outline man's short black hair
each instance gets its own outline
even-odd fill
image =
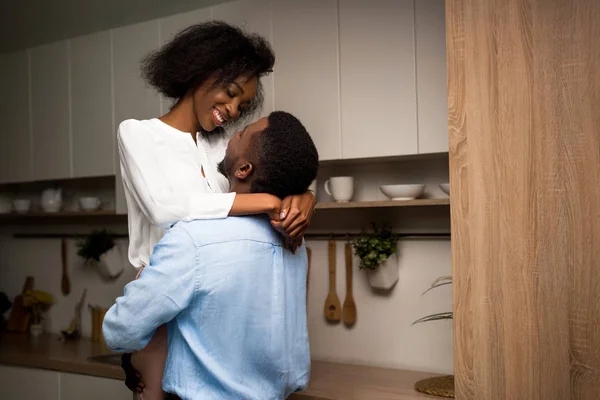
[[[259,164],[251,188],[252,193],[267,193],[272,194],[282,199],[288,196],[305,193],[317,174],[319,165],[318,152],[309,134],[301,122],[291,114],[281,111],[274,111],[268,117],[268,127],[257,137],[256,150]]]
[[[179,33],[169,42],[157,50],[149,54],[142,62],[142,74],[146,81],[165,97],[178,100],[185,96],[189,90],[198,88],[210,79],[214,79],[214,86],[224,85],[234,81],[239,77],[261,77],[271,72],[275,61],[275,55],[268,41],[259,35],[247,33],[238,28],[221,21],[215,21],[190,26]],[[251,115],[262,107],[263,97],[260,81],[257,95],[248,108],[244,109],[242,117]]]

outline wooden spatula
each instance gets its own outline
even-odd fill
[[[61,242],[61,251],[62,273],[61,290],[63,295],[67,296],[70,292],[70,281],[68,275],[68,271],[67,248],[67,244],[66,239],[63,238]]]
[[[353,296],[353,268],[352,249],[350,244],[346,244],[345,247],[346,275],[346,295],[345,300],[343,304],[343,321],[347,326],[351,326],[355,324],[356,320],[357,312],[355,302]]]
[[[326,319],[331,322],[339,322],[341,319],[341,306],[340,301],[336,293],[336,241],[329,241],[329,292],[325,302],[324,311]]]

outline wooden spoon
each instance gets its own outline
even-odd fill
[[[63,237],[61,245],[62,271],[62,275],[61,288],[62,294],[66,296],[70,293],[70,283],[68,275],[67,249],[67,241]]]
[[[356,306],[353,296],[353,268],[352,249],[350,244],[345,244],[346,278],[346,295],[345,300],[343,304],[343,321],[347,326],[351,326],[355,324],[356,320],[357,313]]]
[[[329,292],[325,302],[324,310],[326,319],[331,322],[339,322],[341,319],[341,306],[340,301],[336,293],[336,242],[332,240],[329,243]]]

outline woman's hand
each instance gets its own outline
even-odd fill
[[[310,224],[316,202],[316,198],[310,190],[301,195],[289,196],[284,199],[281,204],[281,212],[279,217],[280,221],[273,219],[272,224],[276,229],[286,235],[286,245],[289,245],[292,250],[301,245],[304,232]]]

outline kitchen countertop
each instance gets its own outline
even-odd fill
[[[436,374],[408,371],[315,361],[312,363],[311,380],[308,390],[295,394],[289,399],[302,400],[413,400],[436,398],[415,392],[413,386],[416,381]],[[44,335],[36,339],[24,334],[0,334],[0,364],[24,367],[45,369],[121,380],[125,378],[119,366],[87,361],[89,357],[111,354],[104,346],[86,339],[70,342],[60,342],[58,336]]]

